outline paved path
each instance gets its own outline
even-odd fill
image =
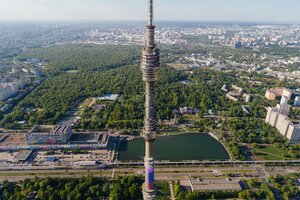
[[[112,179],[114,179],[115,175],[115,168],[113,168],[112,175]]]
[[[171,198],[169,199],[173,200],[177,200],[175,198],[173,186],[172,181],[169,181],[169,183]]]

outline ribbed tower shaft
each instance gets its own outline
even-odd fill
[[[143,135],[145,139],[145,155],[144,159],[145,169],[145,182],[143,185],[143,196],[145,200],[151,200],[156,199],[156,186],[154,182],[154,150],[153,143],[156,138],[157,128],[156,115],[154,106],[155,102],[154,96],[155,94],[154,90],[155,82],[157,78],[159,67],[159,50],[155,46],[155,41],[154,36],[155,30],[155,26],[153,26],[153,0],[148,0],[148,23],[146,27],[146,46],[142,52],[141,69],[143,73],[143,80],[146,84],[145,101],[145,115],[144,122]]]

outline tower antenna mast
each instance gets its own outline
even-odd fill
[[[143,75],[143,80],[146,84],[145,101],[145,112],[143,134],[145,141],[145,155],[144,159],[145,173],[145,181],[143,185],[143,196],[144,200],[152,200],[156,199],[157,187],[154,182],[154,142],[156,138],[157,132],[157,124],[155,108],[154,106],[155,102],[154,89],[158,74],[159,66],[159,57],[160,53],[158,48],[156,48],[155,41],[155,26],[153,26],[153,0],[148,0],[148,22],[146,28],[146,47],[142,51],[141,68]]]

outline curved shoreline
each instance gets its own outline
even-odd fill
[[[193,160],[211,160],[209,159],[216,160],[231,160],[231,155],[230,153],[224,144],[214,135],[210,133],[179,133],[181,134],[159,135],[158,137],[165,141],[168,141],[168,136],[171,140],[175,139],[176,141],[173,145],[179,145],[178,147],[181,148],[182,144],[189,148],[189,142],[186,142],[179,144],[177,140],[176,140],[176,136],[180,136],[180,138],[190,138],[187,136],[196,136],[198,139],[197,135],[201,137],[201,136],[210,138],[211,141],[216,141],[212,143],[217,143],[218,145],[222,145],[218,147],[221,149],[217,151],[220,152],[218,153],[223,152],[226,158],[222,158],[224,157],[222,156],[218,159],[213,158],[215,154],[212,154],[212,155],[211,159],[210,157],[202,158],[202,156],[192,159]],[[192,143],[190,144],[197,145],[194,147],[192,147],[193,151],[197,152],[197,150],[199,155],[199,151],[204,152],[206,152],[205,148],[210,148],[200,140],[200,143]],[[143,139],[143,136],[128,136],[124,137],[123,135],[123,141],[127,140],[128,142],[136,139],[141,140]],[[181,154],[182,160],[190,160],[190,159],[186,157],[187,158],[182,157],[182,153]],[[127,151],[126,149],[124,154],[131,155],[131,153],[128,154],[128,149]],[[142,145],[141,142],[138,142],[140,147]],[[132,157],[130,156],[129,156],[127,161],[131,160],[129,157]],[[183,152],[185,151],[184,149],[180,151]],[[197,146],[200,144],[199,149]],[[131,147],[132,148],[130,149],[135,148],[137,147]],[[211,149],[208,151],[210,152],[212,150]],[[191,140],[187,139],[187,141]],[[135,154],[133,151],[133,155]],[[123,157],[122,162],[124,159]],[[122,151],[124,151],[125,150],[121,150]],[[135,141],[134,144],[136,143]],[[120,162],[119,158],[118,159]]]
[[[220,139],[212,133],[208,133],[208,134],[218,141],[220,143],[221,143],[227,152],[230,158],[229,160],[232,160],[232,155],[231,154],[224,143],[220,141]]]

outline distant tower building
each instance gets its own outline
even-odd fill
[[[278,114],[278,109],[273,107],[269,107],[268,110],[265,122],[270,124],[271,126],[275,127],[276,125],[279,113]]]
[[[242,48],[242,42],[240,41],[236,41],[234,45],[235,48],[238,49]]]
[[[154,182],[154,142],[156,138],[157,130],[157,126],[156,115],[154,105],[155,100],[154,97],[154,85],[157,80],[158,73],[159,67],[159,50],[156,46],[154,41],[155,27],[152,23],[153,21],[153,0],[148,0],[148,23],[146,27],[146,47],[143,49],[142,54],[141,68],[143,75],[143,79],[146,83],[146,93],[144,125],[143,134],[145,141],[145,155],[144,159],[145,173],[145,181],[142,188],[143,190],[143,196],[144,200],[152,200],[156,199],[157,187]]]
[[[300,96],[298,96],[295,98],[294,105],[295,106],[300,106]]]
[[[290,143],[299,143],[300,141],[300,124],[296,125],[290,125],[288,130],[286,136],[288,139]]]
[[[277,108],[279,113],[287,116],[289,115],[290,107],[287,103],[282,103],[284,104],[277,104],[276,108]]]
[[[290,100],[292,95],[292,91],[288,89],[284,88],[282,92],[282,96],[286,96],[288,99],[289,100]]]
[[[267,123],[276,128],[280,133],[282,135],[288,139],[290,144],[291,143],[300,143],[300,124],[296,125],[292,123],[290,119],[288,117],[290,107],[286,102],[288,101],[288,97],[284,95],[283,96],[281,100],[281,104],[279,104],[275,107],[268,107],[267,110],[267,115],[265,121]]]
[[[18,84],[14,82],[15,83],[0,83],[0,101],[4,101],[6,100],[18,92]]]
[[[268,100],[275,100],[276,99],[276,95],[275,92],[274,92],[271,90],[267,90],[265,96]]]
[[[291,124],[291,122],[290,122],[288,117],[282,114],[279,114],[278,117],[277,121],[276,126],[275,126],[280,133],[281,135],[286,136],[288,129]]]
[[[287,104],[289,100],[290,99],[286,96],[284,94],[281,98],[280,104]]]

